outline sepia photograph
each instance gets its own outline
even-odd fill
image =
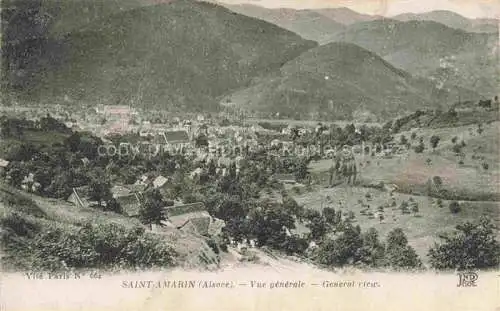
[[[500,311],[500,65],[499,38],[500,2],[493,0],[205,0],[1,0],[0,143],[0,310],[200,310],[208,311],[321,310],[381,310]]]

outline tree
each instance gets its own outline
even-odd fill
[[[139,218],[142,223],[151,225],[152,224],[159,224],[161,221],[166,219],[164,208],[165,204],[162,196],[157,189],[153,189],[144,193],[144,200],[142,205],[139,211]]]
[[[120,205],[116,199],[114,198],[110,198],[106,203],[106,210],[111,211],[117,213],[122,213],[122,209]]]
[[[485,130],[482,128],[482,124],[479,123],[478,126],[477,131],[480,136],[483,132]]]
[[[361,261],[365,264],[371,267],[379,267],[384,265],[385,261],[385,246],[380,242],[378,233],[375,228],[370,228],[362,235],[363,245],[360,251],[361,255]]]
[[[455,144],[457,142],[458,138],[457,136],[454,136],[451,140],[452,143]]]
[[[487,217],[482,217],[478,222],[474,223],[468,222],[457,225],[454,232],[440,235],[441,242],[436,244],[429,250],[428,254],[431,266],[436,269],[457,269],[461,270],[474,269],[498,268],[500,255],[500,243],[496,240],[495,227]]]
[[[8,173],[9,179],[9,183],[13,186],[17,188],[21,186],[23,180],[26,175],[26,171],[21,165],[17,165],[14,167],[10,168],[9,172]]]
[[[204,134],[202,133],[198,135],[195,140],[195,145],[197,148],[204,147],[208,147],[209,144],[208,139],[208,137]]]
[[[437,203],[438,208],[443,208],[443,203],[442,199],[437,199],[436,205]]]
[[[456,154],[460,154],[462,149],[462,146],[460,144],[456,144],[452,147],[452,151]]]
[[[411,210],[414,214],[414,215],[418,214],[419,210],[419,207],[417,202],[412,202],[411,209]]]
[[[422,264],[415,251],[412,247],[408,245],[408,241],[402,229],[396,228],[389,232],[386,242],[386,257],[387,265],[395,269],[409,269],[420,268]]]
[[[412,132],[411,135],[411,139],[414,140],[415,140],[417,136],[416,132]]]
[[[403,145],[407,145],[408,141],[408,140],[405,135],[401,135],[400,140],[400,144]]]
[[[304,253],[308,247],[308,243],[307,239],[300,237],[296,235],[292,235],[286,237],[282,247],[283,251],[284,251],[289,255],[299,254],[300,255],[304,254]]]
[[[434,176],[432,180],[433,182],[433,183],[437,189],[440,189],[442,187],[443,181],[442,183],[442,178],[439,176]]]
[[[409,213],[409,205],[407,201],[402,201],[401,206],[400,204],[400,209],[403,214],[405,214]]]
[[[217,168],[215,162],[215,160],[214,159],[210,159],[209,163],[208,164],[208,175],[212,177],[216,175],[216,172]]]
[[[305,179],[309,176],[309,168],[308,170],[309,161],[305,159],[301,159],[299,162],[295,176],[297,179],[297,180],[301,181]]]
[[[321,246],[318,252],[318,259],[319,263],[330,266],[341,266],[358,263],[362,258],[362,252],[360,251],[363,246],[363,241],[359,227],[354,227],[348,223],[341,234],[336,239],[332,240],[331,239],[324,242]]]
[[[449,205],[449,209],[451,213],[456,214],[460,212],[461,208],[460,204],[456,201],[451,201]]]
[[[336,212],[334,208],[327,207],[325,208],[324,208],[322,212],[323,216],[328,224],[335,224],[336,220]]]
[[[417,153],[421,153],[425,150],[425,146],[423,142],[421,141],[414,149],[415,152]]]
[[[91,200],[96,201],[97,201],[98,206],[101,207],[103,201],[107,201],[111,199],[112,197],[111,191],[111,187],[110,183],[100,178],[94,178],[91,182],[89,186],[90,186],[89,196]]]
[[[440,140],[440,137],[436,135],[432,135],[430,139],[431,146],[435,151],[435,149],[438,145]]]
[[[304,208],[297,203],[296,200],[291,197],[287,195],[283,199],[283,207],[288,210],[289,210],[291,214],[297,216],[295,217],[300,217],[303,213]]]
[[[327,223],[324,217],[318,211],[312,210],[306,210],[304,217],[307,220],[306,227],[310,229],[311,233],[311,237],[313,240],[317,240],[324,236],[326,234],[327,230]]]

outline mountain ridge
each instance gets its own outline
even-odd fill
[[[74,32],[65,35],[55,43],[46,47],[43,57],[37,62],[38,66],[31,72],[37,79],[25,91],[30,97],[34,96],[46,100],[69,97],[74,100],[145,105],[185,109],[202,109],[206,104],[213,108],[216,103],[215,98],[234,88],[243,86],[256,76],[277,70],[285,62],[299,55],[302,51],[317,46],[315,42],[305,40],[293,33],[266,22],[237,14],[215,4],[182,0],[136,8],[105,17]]]
[[[300,56],[290,61],[283,66],[279,75],[254,85],[248,89],[237,92],[231,97],[231,101],[237,105],[284,116],[294,118],[300,115],[315,115],[316,118],[323,119],[333,116],[338,119],[349,119],[356,113],[362,111],[380,117],[394,116],[407,111],[413,111],[424,107],[433,108],[439,107],[445,108],[460,95],[463,99],[477,97],[476,93],[463,89],[455,88],[438,88],[430,81],[416,77],[392,65],[374,53],[354,44],[342,42],[334,42],[306,51]],[[267,104],[273,102],[272,106]]]
[[[450,27],[434,21],[414,21],[402,22],[394,20],[377,20],[368,22],[357,23],[347,27],[344,31],[331,36],[330,41],[344,41],[356,44],[376,53],[392,64],[413,74],[439,81],[451,83],[474,90],[487,96],[494,95],[500,82],[498,78],[498,36],[494,34],[482,33],[473,33]]]

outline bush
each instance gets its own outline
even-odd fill
[[[439,208],[443,208],[443,203],[442,199],[437,199],[437,205]]]
[[[489,168],[489,164],[485,162],[481,164],[483,165],[482,166],[484,170],[488,170]]]
[[[283,250],[289,255],[295,255],[293,254],[303,255],[307,249],[309,245],[307,240],[304,238],[299,237],[296,235],[291,235],[293,236],[288,236],[285,238],[285,242],[283,243],[282,250]]]
[[[18,268],[25,269],[57,270],[75,268],[139,268],[166,267],[172,265],[174,252],[161,238],[146,233],[142,226],[131,229],[115,224],[95,224],[87,223],[78,230],[55,225],[51,222],[36,220],[24,216],[12,215],[2,220],[2,227],[10,228],[17,227],[22,223],[22,231],[16,230],[15,234],[3,235],[5,250],[14,260],[11,264]]]
[[[397,270],[404,269],[413,269],[422,267],[422,263],[415,251],[412,247],[408,245],[407,239],[402,229],[397,228],[389,232],[386,243],[386,261],[387,265]]]
[[[360,232],[359,227],[355,228],[351,225],[347,225],[342,234],[334,240],[326,240],[321,246],[318,253],[318,260],[320,264],[331,266],[343,266],[349,264],[355,264],[361,260],[361,254],[359,250],[363,247],[363,240]]]
[[[423,143],[421,143],[415,147],[414,150],[417,153],[422,153],[425,149],[425,147]]]
[[[495,228],[489,219],[483,217],[476,223],[467,222],[461,225],[457,225],[455,231],[450,234],[444,234],[440,236],[442,243],[437,243],[430,249],[428,254],[430,261],[432,267],[438,269],[456,269],[460,270],[471,269],[475,269],[498,268],[500,255],[500,244],[496,239]]]
[[[460,154],[462,149],[462,146],[458,144],[456,144],[452,147],[452,151],[456,154]]]
[[[436,135],[432,135],[430,139],[431,146],[434,150],[438,145],[440,140],[440,137]]]
[[[449,209],[451,213],[456,214],[460,212],[461,211],[461,207],[459,203],[456,201],[451,201],[449,205]]]
[[[402,214],[406,214],[410,212],[409,209],[409,205],[407,201],[403,201],[400,206],[400,211],[401,209]]]
[[[440,176],[434,176],[432,180],[433,180],[433,184],[438,188],[440,188],[442,185],[443,184],[442,179]]]

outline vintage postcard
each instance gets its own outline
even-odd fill
[[[500,4],[497,0],[98,0],[1,0],[0,189],[0,311],[48,310],[282,311],[381,310],[500,311],[500,89],[499,34]]]

